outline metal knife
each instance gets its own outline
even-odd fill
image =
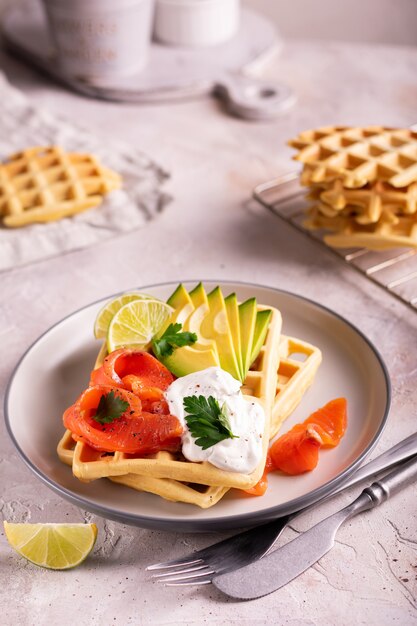
[[[280,548],[257,561],[235,571],[213,577],[212,582],[217,588],[229,596],[234,598],[247,600],[259,598],[279,589],[298,576],[315,563],[333,547],[336,533],[342,524],[357,514],[374,508],[405,487],[417,480],[417,456],[414,456],[384,477],[363,490],[359,497],[346,507],[328,517]]]

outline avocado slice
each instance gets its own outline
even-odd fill
[[[243,380],[242,356],[241,345],[240,327],[238,302],[236,294],[233,293],[224,298],[224,300],[231,334],[240,375],[239,380]]]
[[[168,299],[166,303],[175,309],[181,308],[187,304],[192,304],[192,301],[187,291],[182,283],[178,285],[178,286]]]
[[[256,298],[250,298],[239,305],[239,313],[242,359],[242,380],[244,381],[251,364],[253,342],[254,338],[257,314],[257,303]]]
[[[197,334],[199,338],[199,344],[207,346],[208,345],[213,345],[213,342],[203,339],[199,334],[201,322],[204,317],[208,312],[209,308],[207,297],[204,287],[201,282],[188,294],[194,308],[194,312],[187,320],[184,326],[184,329]]]
[[[208,307],[208,301],[206,292],[204,287],[201,281],[194,289],[189,292],[189,297],[193,304],[196,309],[200,306],[204,304]]]
[[[220,364],[215,345],[202,345],[199,337],[197,342],[193,345],[176,348],[172,354],[168,356],[160,357],[161,362],[176,376],[183,376],[187,374],[214,366],[219,366]],[[166,302],[176,309],[165,326],[157,335],[161,336],[168,325],[172,323],[182,323],[182,330],[191,330],[189,321],[196,312],[195,306],[193,302],[200,308],[200,302],[204,307],[204,298],[207,302],[207,297],[201,284],[193,290],[193,299],[182,284],[181,283]],[[206,304],[201,314],[208,312],[208,304]]]
[[[250,361],[250,365],[255,361],[264,343],[272,313],[271,309],[265,309],[267,310],[258,311],[256,318],[255,324],[254,335],[251,354]]]
[[[215,351],[210,348],[206,348],[205,350],[197,349],[196,348],[197,343],[192,346],[186,346],[175,349],[171,355],[161,358],[162,363],[176,376],[179,377],[214,366],[220,366],[219,359]]]
[[[203,320],[209,312],[209,307],[207,295],[204,287],[201,282],[188,294],[194,307],[193,311],[183,325],[183,329],[197,334],[198,339],[197,343],[192,346],[197,350],[206,350],[209,348],[214,351],[218,359],[218,352],[215,340],[212,336],[205,337],[201,332],[201,325]]]
[[[202,319],[199,336],[203,338],[211,338],[216,344],[221,367],[232,375],[236,380],[241,380],[241,375],[234,348],[233,340],[229,324],[225,302],[220,287],[216,287],[207,296],[209,310],[206,316]]]
[[[180,284],[166,302],[175,309],[172,315],[167,322],[164,327],[157,335],[161,336],[170,323],[181,323],[183,327],[184,324],[194,310],[194,306],[188,293],[184,286]]]

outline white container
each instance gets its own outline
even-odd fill
[[[197,47],[214,45],[222,43],[232,38],[238,30],[240,21],[240,0],[156,0],[154,27],[154,38],[159,41],[170,45]]]
[[[43,0],[52,34],[57,50],[59,63],[65,72],[74,76],[86,78],[110,78],[130,74],[138,71],[146,65],[151,35],[154,1],[150,0]]]

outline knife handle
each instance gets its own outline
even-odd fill
[[[339,492],[364,480],[364,479],[380,473],[381,471],[386,470],[391,466],[403,461],[417,453],[417,433],[414,433],[398,443],[358,469],[345,481],[331,493],[330,497]]]
[[[414,456],[412,459],[402,464],[384,477],[375,482],[369,487],[365,489],[362,493],[368,495],[371,499],[374,505],[377,506],[387,500],[390,496],[395,494],[405,487],[417,480],[417,456]]]

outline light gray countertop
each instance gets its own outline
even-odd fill
[[[29,95],[33,102],[91,127],[104,137],[123,139],[142,149],[173,174],[166,190],[174,197],[161,216],[143,229],[99,245],[0,274],[1,343],[0,382],[2,394],[16,362],[28,346],[51,325],[82,306],[107,295],[144,284],[197,278],[251,281],[285,289],[310,297],[346,317],[370,338],[384,356],[392,379],[393,401],[389,422],[374,455],[416,430],[417,382],[417,315],[322,248],[249,201],[254,186],[292,168],[286,140],[302,129],[327,124],[378,124],[407,126],[417,121],[417,48],[298,42],[287,44],[279,58],[269,67],[269,77],[289,82],[299,97],[297,106],[273,122],[249,123],[226,116],[218,102],[208,98],[169,105],[139,106],[97,102],[74,95],[47,81],[4,55],[0,62],[12,83]],[[63,501],[32,475],[16,453],[2,423],[0,445],[1,513],[8,521],[97,521],[100,534],[95,552],[83,566],[64,574],[35,568],[10,550],[4,540],[0,542],[1,622],[8,624],[267,624],[316,625],[350,624],[417,624],[417,489],[412,486],[375,511],[352,520],[339,532],[335,548],[309,571],[275,594],[245,604],[229,600],[210,586],[180,590],[153,585],[145,575],[144,566],[205,546],[217,538],[212,535],[187,535],[138,529],[97,518]],[[325,512],[333,511],[357,492],[357,488],[325,505]],[[296,526],[305,529],[318,515],[314,512]]]

